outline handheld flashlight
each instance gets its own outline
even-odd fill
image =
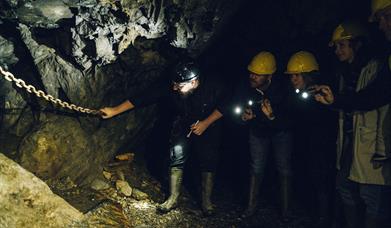
[[[234,109],[234,113],[238,115],[240,115],[242,112],[242,108],[240,106],[236,106]]]
[[[297,94],[303,99],[307,99],[311,97],[310,96],[314,95],[310,92],[312,91],[306,90],[304,90],[296,89],[295,92]]]
[[[303,92],[302,92],[301,96],[302,98],[307,99],[309,97],[309,93],[305,91]]]

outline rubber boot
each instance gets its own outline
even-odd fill
[[[215,213],[215,209],[213,204],[211,202],[211,197],[213,189],[214,181],[214,174],[211,172],[203,172],[202,175],[202,201],[202,209],[204,216],[210,216],[214,214]]]
[[[176,208],[177,205],[182,183],[183,171],[183,170],[179,168],[173,167],[170,171],[170,195],[168,199],[157,207],[158,212],[162,213],[166,213],[170,211],[175,208]]]
[[[246,218],[251,216],[255,213],[258,201],[258,196],[260,184],[260,177],[256,175],[251,175],[250,179],[249,192],[248,204],[246,209],[242,215],[243,218]]]
[[[291,198],[291,177],[289,176],[281,176],[280,179],[280,187],[281,207],[281,218],[282,222],[288,222],[293,218],[292,214],[290,210]]]

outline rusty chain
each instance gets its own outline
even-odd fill
[[[20,88],[24,88],[28,91],[27,92],[35,94],[37,97],[41,97],[50,102],[56,104],[60,105],[61,107],[76,111],[83,113],[95,115],[99,115],[102,113],[98,110],[95,110],[81,107],[61,100],[50,95],[41,90],[37,90],[33,85],[29,85],[27,84],[21,79],[16,78],[11,72],[5,71],[0,65],[0,73],[6,80],[11,82],[15,82],[16,86]]]

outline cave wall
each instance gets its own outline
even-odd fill
[[[171,64],[186,55],[197,57],[207,45],[224,20],[228,19],[240,1],[178,0],[169,1],[159,0],[98,0],[53,0],[49,1],[41,0],[0,0],[0,66],[9,71],[19,78],[54,97],[76,105],[92,109],[120,104],[128,96],[144,90],[150,84],[163,76],[162,72]],[[156,119],[154,106],[129,112],[109,120],[103,120],[96,116],[83,114],[60,107],[34,95],[1,77],[0,81],[1,119],[0,128],[3,135],[3,144],[10,143],[9,137],[14,136],[13,150],[7,152],[24,167],[48,181],[61,180],[69,177],[77,184],[89,183],[100,173],[102,167],[124,144],[135,145],[140,144]]]

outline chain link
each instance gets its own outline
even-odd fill
[[[30,85],[26,84],[24,80],[16,78],[11,72],[5,71],[0,65],[0,72],[3,77],[8,81],[13,82],[15,82],[16,86],[20,88],[25,88],[27,92],[34,94],[38,97],[41,97],[50,102],[56,104],[60,105],[61,107],[76,111],[83,113],[95,115],[99,115],[102,113],[98,110],[96,110],[80,107],[61,100],[50,95],[41,90],[37,90],[33,85]]]

